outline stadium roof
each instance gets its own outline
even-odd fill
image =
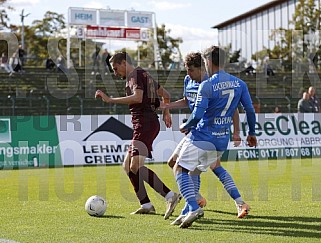
[[[233,23],[241,20],[258,13],[263,12],[263,11],[275,6],[277,6],[283,3],[289,1],[287,0],[274,0],[259,7],[251,10],[245,13],[228,20],[212,27],[212,28],[216,28],[219,29],[227,26]]]

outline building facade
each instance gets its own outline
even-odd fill
[[[280,28],[289,29],[293,28],[293,26],[290,22],[295,11],[295,7],[299,0],[275,0],[243,14],[214,26],[212,27],[218,30],[218,37],[219,45],[224,46],[231,45],[231,52],[241,49],[241,56],[247,60],[251,60],[251,55],[266,48],[272,49],[277,40],[270,39],[272,31]],[[316,0],[316,5],[320,10],[320,0]]]

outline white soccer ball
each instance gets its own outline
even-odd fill
[[[87,213],[91,216],[94,216],[99,217],[103,215],[106,212],[107,204],[106,200],[99,196],[95,195],[88,198],[88,199],[85,204],[85,209]]]

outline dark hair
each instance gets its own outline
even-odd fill
[[[226,59],[226,52],[222,49],[217,46],[212,46],[208,48],[203,52],[204,59],[205,58],[209,59],[212,63],[214,65],[220,67],[224,67]]]
[[[194,52],[187,54],[185,58],[184,64],[188,67],[193,66],[198,68],[203,67],[205,67],[205,65],[204,61],[200,52]]]
[[[130,57],[127,52],[119,52],[115,54],[110,58],[110,62],[116,63],[120,64],[124,59],[128,64],[132,65],[132,61]]]

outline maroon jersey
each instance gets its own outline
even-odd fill
[[[141,103],[135,104],[130,104],[129,108],[132,115],[132,121],[134,130],[132,143],[129,149],[129,153],[133,156],[140,155],[146,156],[151,158],[152,145],[154,140],[159,133],[160,127],[158,116],[154,111],[160,106],[160,102],[157,93],[157,91],[161,85],[153,79],[148,72],[139,67],[137,67],[128,75],[126,85],[126,95],[128,96],[133,94],[134,89],[138,89],[143,90],[143,98]]]
[[[133,94],[133,89],[138,89],[143,90],[143,98],[141,103],[135,104],[129,104],[129,108],[132,115],[141,115],[146,112],[154,112],[160,105],[160,101],[158,97],[157,91],[160,87],[159,83],[152,78],[150,74],[141,68],[137,67],[128,75],[126,85],[126,95],[128,96]]]

